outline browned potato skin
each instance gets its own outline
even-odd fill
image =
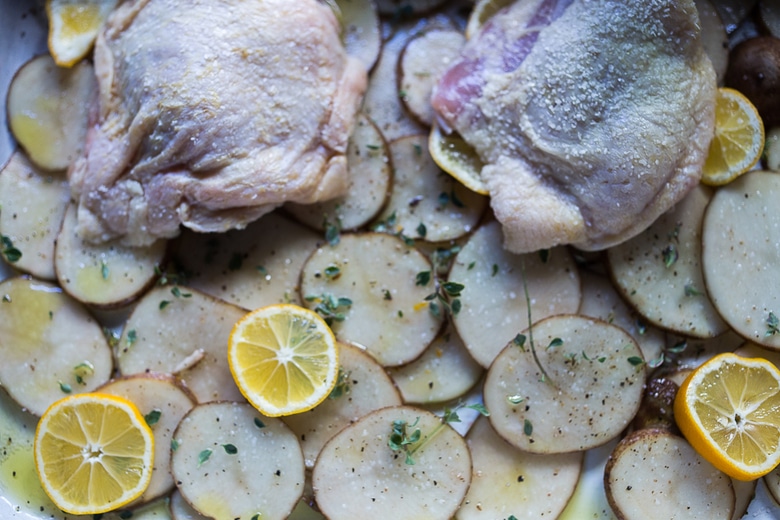
[[[731,52],[729,59],[729,65],[725,78],[725,85],[740,91],[757,107],[766,128],[780,125],[780,74],[780,38],[769,36],[761,36],[744,41],[736,46]]]
[[[633,430],[638,430],[647,428],[666,429],[679,435],[679,431],[674,420],[673,405],[675,397],[679,388],[675,382],[665,377],[655,377],[648,381],[639,410],[632,423]]]

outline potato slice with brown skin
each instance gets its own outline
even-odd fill
[[[360,348],[347,344],[339,343],[339,351],[340,375],[335,388],[327,399],[309,411],[284,417],[284,421],[296,435],[301,443],[307,469],[312,468],[321,449],[330,438],[343,428],[370,412],[388,406],[396,406],[402,404],[401,397],[381,365]]]
[[[82,305],[68,296],[56,285],[26,277],[14,277],[0,283],[0,360],[0,383],[19,404],[34,414],[41,415],[54,402],[68,394],[92,391],[110,379],[113,367],[111,352],[101,327]]]
[[[524,332],[525,342],[513,341],[498,355],[488,371],[483,390],[484,404],[490,412],[490,422],[501,437],[522,450],[537,453],[560,453],[585,450],[605,443],[619,435],[635,415],[641,402],[645,373],[640,349],[631,336],[621,328],[600,320],[577,315],[557,315],[534,323],[532,329]]]
[[[253,223],[243,230],[233,230],[220,234],[206,234],[185,230],[173,245],[173,262],[186,273],[188,286],[249,310],[276,303],[301,303],[299,295],[299,282],[300,270],[309,256],[323,241],[320,235],[274,211]]]
[[[712,189],[699,184],[682,201],[662,216],[646,230],[633,238],[608,250],[607,255],[611,276],[617,289],[630,304],[651,323],[659,327],[687,336],[703,338],[714,337],[726,331],[728,327],[716,310],[707,294],[702,271],[702,248],[701,227],[705,209],[712,196]]]
[[[582,285],[582,299],[579,314],[601,319],[618,326],[629,332],[639,345],[644,358],[650,363],[662,360],[661,356],[665,346],[666,336],[663,331],[651,325],[647,325],[644,319],[624,302],[618,293],[608,277],[586,270],[580,270]]]
[[[16,268],[40,279],[55,280],[54,260],[55,240],[61,227],[65,212],[70,200],[70,191],[64,175],[42,171],[31,163],[23,152],[16,151],[0,173],[0,233],[4,242],[8,240],[21,255],[17,258],[11,256],[11,248],[4,243],[0,249],[0,254]]]
[[[175,432],[171,458],[171,472],[183,497],[199,513],[211,518],[251,518],[256,515],[263,519],[286,520],[303,493],[305,477],[303,456],[296,437],[280,419],[264,417],[248,403],[224,402],[212,402],[197,405],[182,419]]]
[[[769,172],[753,171],[741,176],[731,183],[718,189],[705,212],[702,235],[704,276],[710,296],[719,313],[738,334],[756,343],[780,351],[780,326],[777,321],[780,316],[780,294],[775,289],[780,272],[780,265],[777,261],[780,250],[780,243],[775,239],[780,221],[780,209],[775,202],[780,196],[780,176]]]
[[[486,417],[479,417],[467,435],[467,442],[472,455],[473,473],[471,485],[462,505],[455,516],[457,520],[499,519],[513,515],[517,518],[557,518],[566,505],[576,486],[581,470],[583,453],[542,455],[524,452],[508,444],[496,434]]]
[[[35,164],[42,168],[50,170],[65,170],[81,152],[86,133],[89,101],[95,94],[97,84],[91,63],[84,61],[69,69],[58,68],[50,55],[42,55],[32,59],[16,72],[9,88],[6,108],[10,128],[13,135]]]
[[[408,42],[399,59],[401,97],[407,109],[422,123],[429,126],[433,124],[435,116],[430,100],[433,89],[443,72],[448,69],[459,55],[461,48],[465,42],[465,38],[461,32],[453,30],[434,30],[422,33]]]
[[[150,502],[171,492],[175,485],[169,471],[170,455],[170,447],[174,431],[182,418],[196,403],[195,396],[175,378],[168,374],[149,373],[123,377],[110,381],[97,390],[100,392],[124,397],[136,405],[151,428],[155,438],[154,453],[154,465],[150,482],[143,494],[127,507],[132,507]]]
[[[487,206],[488,198],[471,191],[439,168],[433,161],[428,151],[426,134],[404,137],[390,143],[389,147],[394,169],[394,180],[388,203],[377,219],[379,223],[393,222],[391,231],[397,231],[412,238],[435,242],[453,240],[465,235],[475,228]]]
[[[683,438],[662,430],[643,429],[636,432],[619,443],[608,462],[605,471],[604,479],[608,500],[620,520],[665,519],[731,519],[735,505],[735,497],[730,478],[716,469],[701,457],[696,452]]]
[[[432,282],[422,286],[416,279],[419,273],[433,270],[430,262],[417,250],[395,236],[383,233],[342,234],[338,244],[321,246],[312,254],[301,271],[301,293],[307,307],[322,311],[326,308],[335,314],[343,313],[343,321],[325,316],[339,341],[355,343],[366,348],[368,352],[384,366],[396,366],[410,362],[420,356],[437,335],[443,320],[430,312],[426,297],[434,291]],[[329,302],[346,298],[352,303],[333,309]]]
[[[55,268],[57,279],[64,290],[83,303],[100,308],[111,309],[127,305],[139,297],[155,282],[157,267],[163,263],[166,251],[166,241],[160,240],[148,247],[136,248],[124,246],[110,242],[94,245],[86,242],[79,237],[76,231],[77,211],[75,204],[71,204],[66,211],[62,227],[57,237],[55,252]]]
[[[476,230],[458,254],[447,279],[465,285],[461,298],[462,310],[454,317],[454,325],[474,359],[484,367],[489,367],[495,357],[518,333],[529,326],[529,313],[524,291],[523,279],[525,275],[531,306],[530,314],[532,322],[556,314],[577,312],[580,305],[581,293],[579,273],[569,251],[564,248],[556,248],[547,252],[522,255],[511,254],[503,249],[501,230],[497,222],[491,221]]]
[[[458,334],[448,325],[419,358],[407,365],[388,369],[390,375],[398,387],[406,404],[426,404],[443,402],[456,399],[470,390],[478,381],[484,373],[483,367],[473,360]]]
[[[229,369],[226,352],[229,335],[235,323],[246,314],[245,310],[187,287],[171,286],[159,286],[150,291],[138,302],[126,323],[116,347],[116,357],[120,374],[127,375],[149,372],[176,374],[193,393],[199,402],[218,400],[243,401],[243,397],[235,383]]]
[[[437,416],[422,409],[406,406],[385,408],[371,413],[341,431],[326,444],[317,460],[312,475],[312,482],[318,507],[329,520],[364,518],[394,518],[436,520],[446,520],[452,517],[465,495],[471,480],[471,455],[464,439]],[[404,453],[393,451],[388,443],[394,427],[394,421],[405,421],[408,436],[419,429],[421,438],[410,447],[421,446],[412,455],[414,464],[408,464]]]
[[[348,145],[347,155],[350,183],[347,194],[330,200],[307,205],[292,203],[285,204],[285,210],[297,219],[315,229],[324,230],[333,227],[339,230],[354,230],[363,226],[376,217],[388,200],[393,177],[387,145],[381,133],[373,122],[364,115],[359,115]]]

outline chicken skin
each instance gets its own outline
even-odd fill
[[[442,76],[431,100],[443,130],[456,130],[477,152],[485,164],[480,174],[489,192],[494,213],[503,226],[505,248],[518,254],[568,243],[585,250],[598,250],[619,243],[642,231],[697,184],[714,129],[715,72],[701,44],[696,6],[692,0],[519,0],[490,19],[464,47],[458,61]]]
[[[115,239],[126,245],[141,246],[178,235],[181,225],[204,233],[242,227],[286,201],[309,203],[341,195],[347,188],[346,146],[366,85],[365,67],[347,55],[340,40],[340,26],[331,9],[316,0],[218,0],[130,0],[115,10],[95,44],[95,67],[100,89],[83,155],[71,166],[70,179],[78,210],[79,233],[92,243]]]

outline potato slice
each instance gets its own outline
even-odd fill
[[[113,367],[111,352],[101,327],[82,305],[68,296],[55,285],[25,277],[14,277],[0,283],[0,357],[0,383],[19,404],[34,414],[40,415],[54,402],[70,393],[90,392],[110,379]]]
[[[560,453],[583,450],[599,446],[618,436],[635,415],[641,402],[645,373],[640,349],[631,336],[621,328],[600,320],[577,315],[557,315],[534,323],[532,329],[524,332],[526,343],[513,341],[498,355],[488,371],[483,392],[485,405],[490,412],[490,420],[499,435],[518,448],[535,453]]]
[[[25,411],[0,387],[0,435],[3,440],[3,447],[0,453],[0,497],[0,519],[29,519],[44,518],[68,520],[84,519],[83,516],[66,515],[50,500],[41,485],[35,467],[35,461],[33,449],[34,438],[38,417]]]
[[[429,155],[427,143],[427,135],[417,135],[404,137],[390,143],[390,150],[394,171],[394,180],[389,202],[378,218],[378,222],[383,223],[388,227],[392,221],[392,231],[397,231],[407,236],[434,242],[453,240],[465,235],[474,229],[487,206],[488,198],[471,191],[439,168]]]
[[[70,191],[65,177],[58,174],[45,173],[30,162],[23,153],[18,151],[13,154],[0,174],[0,235],[4,238],[0,250],[0,254],[17,269],[41,279],[55,280],[54,260],[55,240],[61,226],[65,212],[70,200]]]
[[[780,176],[767,172],[756,171],[746,173],[731,183],[718,189],[710,203],[704,217],[702,237],[703,245],[703,269],[708,291],[717,310],[736,332],[756,343],[780,351],[780,292],[770,289],[776,286],[780,271],[780,264],[776,261],[780,253],[780,242],[773,239],[780,224],[780,209],[775,202],[780,195]]]
[[[443,72],[447,70],[459,55],[461,48],[465,42],[465,38],[461,32],[453,30],[434,30],[419,34],[408,42],[399,59],[401,98],[407,108],[419,121],[428,126],[433,124],[435,116],[430,100],[433,89]]]
[[[295,203],[287,203],[284,208],[300,221],[316,229],[323,230],[333,226],[340,230],[354,230],[363,226],[376,217],[388,199],[393,176],[387,146],[381,133],[373,122],[364,115],[359,115],[348,145],[347,156],[350,180],[349,192],[344,196],[313,204],[306,205]]]
[[[344,31],[342,36],[345,48],[348,54],[358,59],[365,65],[366,69],[370,71],[378,59],[382,43],[381,38],[379,18],[376,6],[373,1],[355,0],[336,0],[340,13],[340,18]]]
[[[246,314],[245,310],[187,287],[171,286],[159,286],[147,293],[137,304],[125,325],[116,348],[116,358],[120,374],[129,375],[150,372],[165,373],[177,375],[193,393],[199,402],[218,400],[244,400],[230,373],[226,353],[228,339],[234,324]]]
[[[480,416],[467,435],[467,442],[472,455],[473,465],[472,483],[461,507],[456,514],[457,520],[469,520],[505,518],[512,514],[517,518],[557,518],[571,497],[579,478],[583,457],[582,453],[543,455],[523,452],[508,444],[495,433],[487,418]]]
[[[725,26],[717,10],[710,0],[695,0],[695,4],[698,12],[701,28],[702,41],[704,49],[713,65],[716,75],[718,85],[723,85],[723,81],[727,70],[729,57],[729,44],[728,37]]]
[[[654,326],[645,324],[645,320],[627,305],[617,292],[614,286],[607,277],[590,271],[581,270],[582,290],[582,300],[579,313],[583,315],[598,318],[623,328],[638,342],[644,358],[649,362],[662,361],[661,356],[665,346],[666,336],[664,332]]]
[[[83,61],[68,69],[58,68],[50,55],[41,55],[32,59],[18,70],[9,87],[6,109],[10,128],[13,135],[35,164],[47,170],[64,170],[80,155],[86,134],[89,103],[95,93],[97,85],[92,66],[89,62]]]
[[[735,506],[735,497],[730,478],[716,469],[697,454],[695,450],[682,438],[663,430],[646,429],[637,431],[620,442],[606,465],[604,479],[608,500],[618,518],[635,520],[664,518],[685,519],[705,518],[710,519],[730,519]]]
[[[611,248],[607,252],[611,276],[619,292],[651,323],[657,326],[683,335],[702,338],[713,337],[726,331],[728,327],[718,314],[707,294],[702,272],[702,250],[701,225],[705,209],[712,196],[712,190],[704,185],[698,185],[680,203],[663,215],[646,230],[630,240]]]
[[[381,366],[370,356],[361,349],[348,344],[339,343],[340,378],[328,399],[309,411],[285,417],[284,421],[296,435],[301,443],[307,469],[312,468],[321,449],[328,440],[346,426],[353,423],[370,412],[388,406],[396,406],[402,403],[398,390],[394,387],[393,382]]]
[[[276,303],[293,303],[300,304],[299,285],[300,270],[308,257],[322,241],[322,237],[309,229],[275,212],[266,215],[243,230],[233,230],[220,234],[205,234],[184,230],[174,244],[174,262],[186,272],[188,285],[225,301],[250,310]]]
[[[484,372],[483,367],[473,360],[459,336],[451,327],[447,326],[418,359],[404,366],[388,369],[390,375],[398,387],[405,403],[416,404],[438,403],[455,399],[465,394],[476,384]]]
[[[312,475],[312,482],[318,507],[329,520],[364,518],[424,518],[428,520],[446,520],[452,517],[465,495],[471,480],[471,456],[465,440],[448,425],[442,425],[441,418],[425,410],[407,406],[383,408],[371,413],[341,431],[326,444],[317,460]],[[408,464],[404,454],[392,450],[388,444],[394,427],[394,421],[406,421],[406,434],[412,436],[415,430],[420,429],[420,440],[410,446],[422,446],[412,455],[414,464]]]
[[[62,227],[57,237],[55,252],[55,269],[58,281],[65,291],[81,302],[96,307],[110,309],[124,306],[138,298],[154,283],[156,276],[156,269],[164,260],[166,249],[166,241],[160,240],[148,247],[138,248],[123,246],[116,243],[90,244],[82,240],[76,232],[77,212],[75,204],[71,204],[66,211]]]
[[[228,519],[239,518],[286,519],[302,496],[305,480],[303,456],[297,438],[280,419],[264,417],[248,403],[214,402],[197,405],[183,418],[175,432],[171,458],[171,472],[181,494],[194,509],[207,517]]]
[[[102,386],[97,391],[124,397],[135,404],[150,426],[155,437],[154,456],[154,465],[150,482],[143,494],[133,502],[132,506],[148,503],[171,492],[175,485],[169,471],[170,457],[170,447],[174,431],[183,417],[196,403],[195,396],[171,375],[149,373],[123,377],[111,381]]]
[[[603,445],[586,451],[583,458],[583,467],[575,490],[565,508],[557,518],[557,520],[616,520],[617,518],[611,508],[607,499],[604,486],[604,469],[611,454],[620,439],[615,439]]]
[[[395,366],[407,363],[419,357],[436,336],[443,320],[430,312],[425,298],[434,291],[432,282],[424,285],[417,284],[417,274],[432,271],[431,263],[418,251],[407,245],[399,237],[383,233],[344,234],[336,246],[325,245],[317,249],[305,264],[301,274],[301,291],[307,307],[324,312],[338,340],[364,346],[371,355],[384,366]],[[344,298],[352,303],[334,308],[332,303]],[[343,313],[341,321],[333,316]]]
[[[492,221],[477,229],[457,256],[447,279],[465,285],[461,298],[462,309],[454,318],[455,327],[474,359],[484,367],[489,367],[495,357],[518,333],[529,325],[528,306],[525,296],[523,282],[524,269],[531,305],[531,320],[535,321],[556,314],[577,312],[580,304],[581,294],[579,272],[567,248],[556,248],[548,252],[545,260],[538,252],[519,256],[503,250],[501,230],[498,222]]]
[[[171,520],[208,520],[208,517],[203,516],[192,507],[184,498],[177,488],[170,496],[169,506],[171,515]]]

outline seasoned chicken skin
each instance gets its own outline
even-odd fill
[[[99,98],[83,156],[71,167],[70,180],[78,208],[79,233],[92,242],[119,239],[126,245],[147,245],[160,238],[177,236],[181,224],[198,231],[220,231],[243,226],[286,201],[309,203],[340,195],[347,189],[346,146],[366,85],[366,71],[359,62],[347,56],[340,40],[340,27],[331,9],[314,0],[136,0],[123,3],[113,14],[95,45],[95,68],[99,83]]]
[[[475,148],[485,164],[481,172],[497,219],[503,224],[505,247],[512,252],[526,252],[568,243],[589,251],[606,248],[639,233],[697,184],[714,129],[715,74],[700,41],[697,12],[693,0],[520,0],[491,18],[477,35],[467,42],[458,61],[442,76],[431,101],[445,130],[454,129]]]

